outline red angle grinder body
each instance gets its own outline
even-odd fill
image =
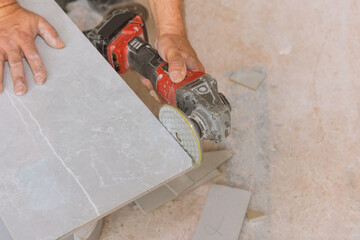
[[[211,140],[218,142],[222,140],[230,134],[231,123],[230,116],[231,107],[224,95],[218,92],[216,80],[206,73],[188,70],[185,79],[179,83],[175,83],[171,81],[168,73],[168,64],[162,60],[157,51],[150,46],[147,42],[147,34],[145,25],[141,17],[133,13],[126,11],[117,11],[112,14],[93,30],[87,33],[88,38],[118,73],[122,74],[126,73],[129,69],[133,69],[145,77],[150,80],[156,92],[170,104],[182,110],[189,118],[193,123],[201,139]]]
[[[136,50],[141,44],[143,42],[138,40],[148,41],[145,38],[144,29],[144,25],[143,21],[140,16],[136,16],[123,28],[121,32],[109,45],[107,49],[107,57],[110,61],[109,62],[119,73],[124,74],[130,69],[128,56],[129,46],[130,41],[133,40],[133,41],[130,45],[132,50]],[[172,105],[176,107],[176,95],[177,89],[198,78],[206,74],[202,72],[195,72],[188,69],[184,81],[179,83],[175,83],[171,81],[168,73],[168,66],[166,62],[162,62],[155,70],[156,76],[157,74],[157,79],[152,80],[152,84],[156,80],[156,87],[155,89],[158,94]],[[155,59],[148,59],[151,61],[157,60]],[[134,38],[138,37],[139,39]],[[140,60],[144,61],[145,59]]]

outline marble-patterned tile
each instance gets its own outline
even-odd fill
[[[8,231],[7,227],[1,218],[0,219],[0,239],[3,240],[13,240],[13,239],[10,232]]]
[[[122,206],[144,192],[149,190],[192,167],[191,159],[117,74],[57,5],[54,1],[44,0],[20,0],[23,6],[43,16],[55,27],[66,44],[65,50],[50,49],[40,38],[36,40],[37,45],[48,71],[48,80],[44,85],[38,86],[33,83],[30,69],[26,65],[26,75],[28,79],[29,91],[26,95],[18,97],[13,94],[11,79],[7,65],[5,73],[5,90],[0,97],[0,214],[16,240],[49,239],[56,239],[88,222]]]

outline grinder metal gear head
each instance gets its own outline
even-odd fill
[[[185,113],[194,124],[202,140],[211,140],[217,142],[224,140],[230,133],[231,127],[231,117],[230,119],[231,106],[223,94],[218,92],[217,81],[209,75],[206,74],[189,83],[178,89],[176,94],[177,102],[177,107]]]

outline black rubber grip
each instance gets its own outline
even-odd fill
[[[134,37],[128,44],[128,51],[127,55],[128,61],[130,68],[141,74],[141,75],[150,80],[155,90],[156,88],[156,83],[158,75],[156,71],[160,65],[165,62],[161,58],[156,50],[154,49],[146,42],[139,37]]]

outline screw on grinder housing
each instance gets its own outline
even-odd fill
[[[119,10],[114,12],[95,28],[87,33],[87,37],[118,73],[122,74],[132,69],[151,81],[155,91],[170,104],[178,108],[187,115],[192,122],[202,140],[211,140],[216,142],[220,142],[230,134],[231,126],[231,120],[230,116],[231,108],[229,103],[224,95],[218,92],[217,80],[203,72],[187,70],[185,79],[179,83],[173,83],[170,78],[168,72],[168,64],[162,60],[157,51],[150,46],[147,42],[147,34],[145,25],[141,17],[131,12]]]

